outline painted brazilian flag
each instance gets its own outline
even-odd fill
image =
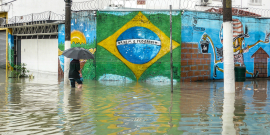
[[[96,64],[96,80],[105,80],[148,81],[170,81],[170,15],[169,11],[164,11],[160,12],[156,11],[142,12],[117,12],[101,11],[97,13],[97,41]],[[180,46],[181,42],[181,13],[178,11],[173,11],[172,37],[173,55],[173,65],[174,81],[180,81],[180,74],[181,50]]]

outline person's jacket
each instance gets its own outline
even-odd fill
[[[80,61],[75,59],[74,59],[70,62],[69,77],[69,78],[78,79],[80,79],[80,74],[79,76],[80,72],[79,74],[80,66]]]

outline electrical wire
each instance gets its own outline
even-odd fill
[[[18,0],[13,0],[11,1],[0,5],[0,6],[4,6],[10,3],[17,1]]]

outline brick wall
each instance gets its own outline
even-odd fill
[[[198,48],[198,44],[194,43],[182,43],[181,52],[181,81],[192,81],[205,80],[209,80],[210,78],[210,68],[211,54],[201,53]]]
[[[254,73],[255,75],[257,71],[259,72],[258,77],[268,77],[267,68],[267,60],[269,57],[269,55],[260,47],[252,56],[253,59],[254,57]]]

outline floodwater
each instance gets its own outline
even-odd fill
[[[99,82],[95,81],[85,80],[82,89],[71,89],[69,85],[64,85],[62,78],[55,75],[35,73],[35,79],[23,78],[25,79],[7,78],[11,74],[0,68],[0,134],[4,135],[45,134],[62,134],[66,135],[71,134],[99,135],[128,134],[133,135],[137,134],[176,135],[184,134],[188,135],[203,134],[248,134],[265,135],[270,134],[270,102],[269,93],[270,81],[266,79],[258,79],[250,80],[236,84],[236,94],[224,94],[223,89],[223,82],[202,82],[180,83],[174,84],[174,91],[171,95],[169,83],[136,83],[138,82],[127,83],[116,81]]]

